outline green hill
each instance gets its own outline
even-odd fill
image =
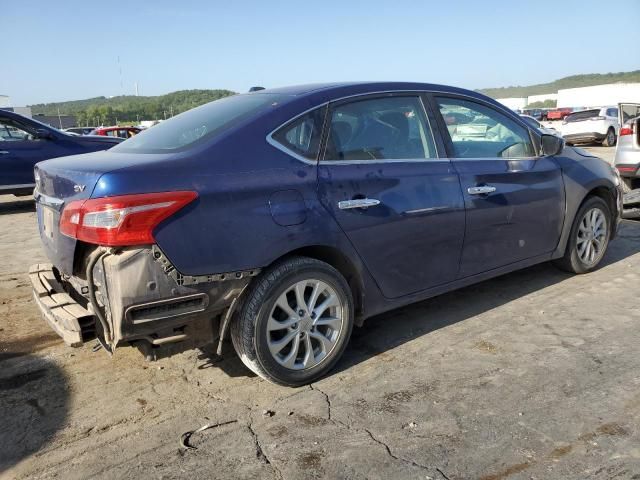
[[[171,114],[175,115],[198,106],[235,93],[231,91],[218,89],[214,90],[182,90],[159,96],[136,96],[98,97],[81,100],[31,105],[32,114],[57,115],[59,111],[61,115],[75,115],[78,120],[78,125],[86,125],[111,124],[168,118]]]
[[[202,90],[182,90],[159,96],[136,96],[98,97],[82,100],[31,105],[33,114],[57,115],[59,113],[65,115],[76,115],[79,125],[90,125],[124,123],[167,118],[203,104],[236,93],[229,90],[215,89]],[[600,74],[588,74],[569,76],[548,83],[526,86],[516,86],[478,89],[478,91],[495,98],[524,97],[537,94],[555,93],[560,89],[581,87],[620,82],[640,82],[640,70],[635,71]]]
[[[599,74],[586,74],[569,76],[547,83],[528,86],[515,86],[495,88],[489,88],[479,89],[478,91],[494,98],[526,97],[531,95],[555,93],[560,89],[574,88],[621,82],[640,82],[640,70],[635,70],[637,71]]]

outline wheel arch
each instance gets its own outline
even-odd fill
[[[327,263],[337,270],[346,280],[351,290],[354,302],[355,318],[354,318],[356,326],[361,326],[364,321],[364,296],[365,292],[362,275],[361,271],[352,259],[338,248],[326,245],[308,245],[291,251],[276,259],[273,263],[281,261],[284,259],[296,256],[302,256],[312,258]]]
[[[615,236],[616,230],[616,224],[615,220],[619,215],[617,200],[617,196],[615,191],[615,187],[611,188],[603,185],[599,185],[589,190],[583,199],[578,209],[591,197],[598,197],[606,202],[612,215],[612,221],[610,227],[612,240]]]

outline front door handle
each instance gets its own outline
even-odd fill
[[[496,187],[490,186],[486,185],[488,186],[481,186],[469,187],[466,191],[471,195],[480,195],[492,193],[496,191]]]
[[[0,155],[8,154],[11,152],[4,150],[0,150]]]
[[[346,200],[338,202],[338,208],[342,210],[358,208],[366,208],[378,205],[382,202],[376,199],[362,198],[363,199],[357,198],[359,199]]]

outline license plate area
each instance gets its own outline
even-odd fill
[[[55,220],[55,214],[54,210],[49,207],[42,206],[42,231],[43,237],[52,242],[54,236]]]

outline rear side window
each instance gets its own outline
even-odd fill
[[[581,121],[584,120],[599,116],[601,110],[597,109],[590,110],[585,110],[580,112],[574,113],[566,117],[566,121],[569,122]]]
[[[285,95],[269,94],[258,94],[235,95],[223,98],[185,112],[143,131],[117,146],[113,147],[111,151],[130,153],[165,153],[184,150],[211,139],[237,124],[241,121],[265,111],[278,105]]]
[[[288,150],[309,160],[317,160],[322,129],[326,107],[322,107],[299,117],[286,125],[273,134],[273,139]]]
[[[535,150],[531,142],[528,130],[501,112],[483,104],[458,98],[440,97],[435,97],[439,109],[451,139],[454,158],[526,158],[535,156]]]
[[[409,97],[390,97],[361,100],[339,105],[331,109],[327,146],[324,161],[409,159],[424,159],[437,157],[433,137],[419,96]]]

